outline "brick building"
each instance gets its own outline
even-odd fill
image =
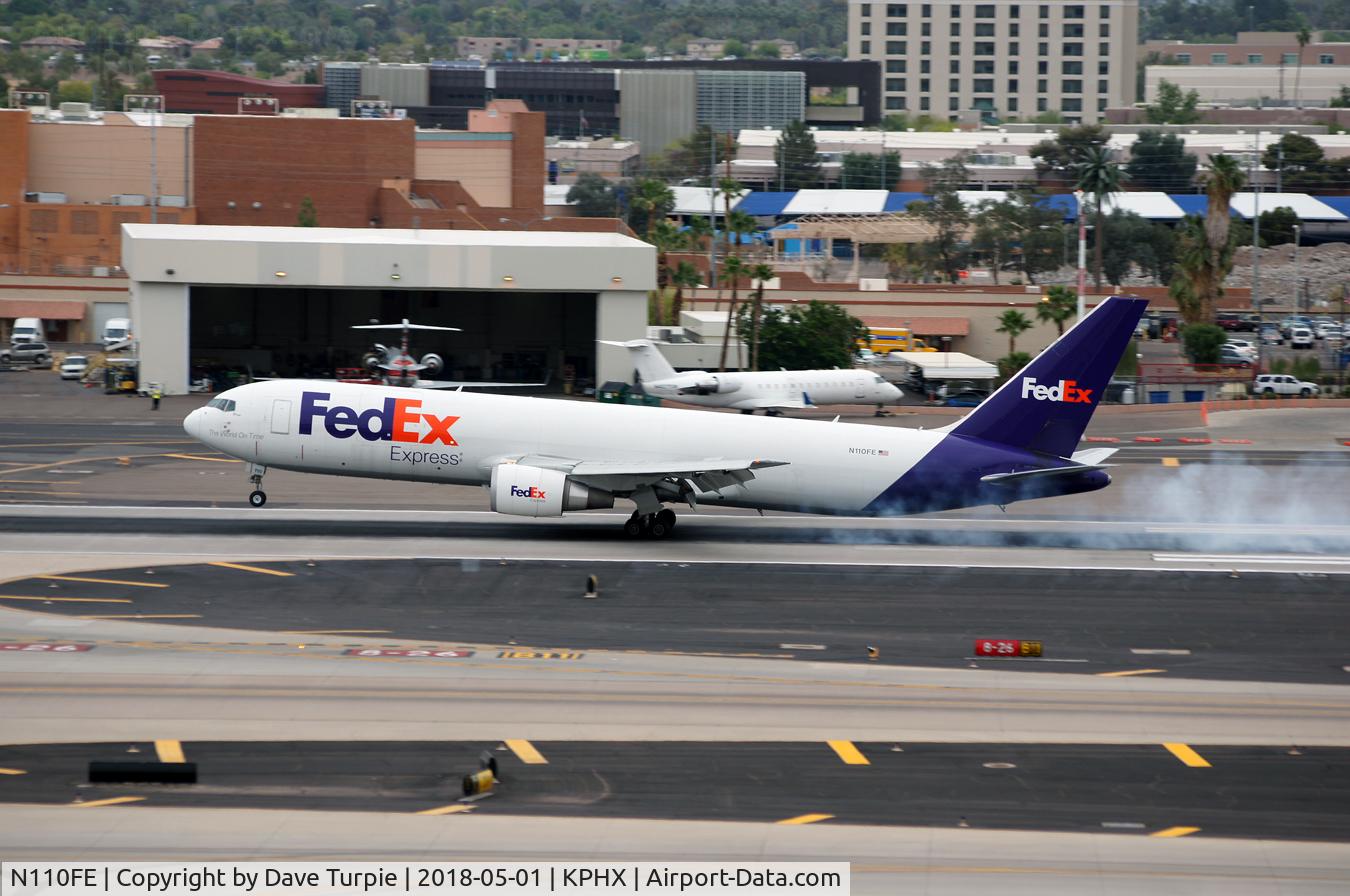
[[[152,72],[156,91],[164,97],[164,111],[178,113],[201,113],[233,115],[240,111],[240,98],[253,97],[271,97],[276,99],[280,108],[322,108],[326,104],[323,85],[308,85],[266,80],[225,72],[167,69],[159,69]]]

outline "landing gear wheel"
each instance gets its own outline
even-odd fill
[[[658,512],[655,516],[655,521],[664,524],[668,532],[673,529],[676,523],[676,515],[674,511],[667,508]]]
[[[261,507],[265,505],[266,501],[266,494],[260,490],[254,490],[249,496],[249,502],[252,507]]]
[[[624,523],[624,531],[627,536],[631,538],[636,538],[641,537],[644,533],[644,529],[641,518],[636,514]]]
[[[650,538],[663,539],[667,537],[671,534],[671,527],[664,521],[659,516],[655,516],[647,527],[647,533]]]

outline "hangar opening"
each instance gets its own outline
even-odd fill
[[[412,331],[408,350],[416,359],[433,352],[443,359],[446,367],[432,379],[472,381],[548,382],[547,391],[560,391],[564,382],[573,382],[578,389],[595,383],[596,297],[594,293],[497,292],[425,289],[350,289],[193,285],[190,290],[189,349],[192,377],[222,378],[231,375],[332,378],[339,370],[360,368],[363,356],[377,343],[396,347],[402,335],[398,330],[356,330],[351,327],[373,323],[396,324],[405,319],[416,324],[459,328],[460,332]]]
[[[413,330],[409,348],[415,360],[430,352],[442,357],[445,367],[428,378],[453,381],[550,382],[549,391],[632,377],[624,341],[645,337],[648,291],[655,288],[655,248],[619,233],[361,229],[246,226],[123,224],[123,259],[130,278],[132,328],[138,344],[141,381],[161,383],[168,394],[187,392],[190,379],[210,378],[218,388],[245,376],[330,377],[359,367],[375,343],[397,348],[402,334],[396,330],[353,330],[356,325],[401,323],[459,328],[460,332]]]

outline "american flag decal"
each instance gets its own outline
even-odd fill
[[[889,451],[885,450],[879,450],[878,453],[879,456],[889,456]]]

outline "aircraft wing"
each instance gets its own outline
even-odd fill
[[[660,508],[654,496],[658,492],[668,499],[682,498],[694,507],[694,492],[718,491],[753,480],[756,470],[785,465],[787,461],[739,458],[676,458],[635,461],[591,461],[543,456],[527,456],[517,459],[520,463],[564,471],[577,481],[621,495],[630,496],[643,507],[649,496],[655,510]]]
[[[801,398],[781,398],[760,397],[756,398],[746,398],[729,405],[730,408],[740,410],[796,409],[805,409],[813,406]]]
[[[508,382],[419,380],[416,388],[439,389],[487,388],[542,388],[549,385],[548,381],[538,382]]]

